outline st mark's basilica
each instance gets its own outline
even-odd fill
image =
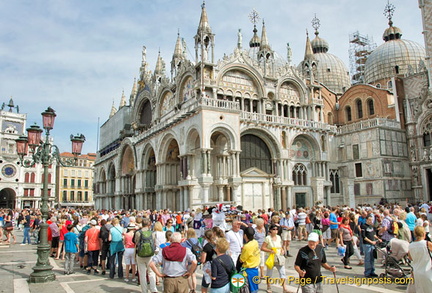
[[[178,36],[168,69],[159,52],[154,70],[149,69],[145,47],[143,47],[139,78],[134,83],[129,99],[123,95],[117,110],[113,105],[109,118],[100,128],[100,144],[95,165],[95,208],[160,209],[182,210],[220,203],[239,205],[251,210],[273,207],[277,209],[295,206],[311,206],[315,204],[347,204],[377,203],[382,197],[391,202],[432,200],[432,105],[431,80],[429,74],[432,43],[431,26],[432,0],[418,0],[423,18],[425,46],[402,38],[403,29],[395,26],[391,4],[386,6],[387,25],[384,16],[382,22],[383,40],[378,47],[369,50],[358,34],[350,39],[359,47],[353,52],[358,72],[351,78],[347,67],[341,59],[331,53],[331,45],[325,39],[325,32],[319,32],[319,19],[313,19],[314,35],[305,35],[305,54],[302,62],[295,66],[290,63],[290,48],[285,59],[276,54],[269,44],[265,23],[258,22],[254,11],[251,16],[254,27],[244,44],[242,32],[238,31],[238,41],[234,52],[228,52],[218,61],[213,50],[217,44],[206,9],[212,9],[203,3],[194,42],[195,60],[188,60],[185,41]],[[199,6],[196,10],[198,22]]]

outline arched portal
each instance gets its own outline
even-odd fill
[[[15,209],[15,204],[16,194],[14,190],[10,188],[5,188],[0,191],[0,208],[6,208]]]
[[[132,148],[130,146],[126,146],[123,153],[121,164],[121,176],[120,183],[122,194],[122,208],[127,209],[136,209],[135,202],[135,160]]]
[[[144,192],[142,206],[143,209],[156,209],[156,197],[155,188],[157,175],[156,166],[156,159],[154,149],[150,146],[143,154],[143,181]]]
[[[178,186],[178,182],[180,179],[180,165],[179,150],[179,146],[176,140],[173,138],[167,142],[165,150],[162,157],[163,162],[161,164],[161,181],[163,186],[161,207],[166,208],[172,210],[179,210],[181,206],[180,190]]]
[[[209,198],[209,201],[218,202],[227,202],[231,201],[231,190],[228,184],[228,180],[232,175],[232,169],[229,164],[230,156],[230,151],[229,140],[225,134],[219,131],[217,131],[212,134],[211,139],[211,146],[212,150],[211,152],[210,163],[211,173],[214,179],[214,183],[211,187]]]
[[[242,189],[242,201],[243,208],[255,210],[262,207],[275,206],[272,199],[273,189],[272,183],[274,175],[272,164],[272,156],[269,147],[263,139],[253,134],[246,134],[241,137],[241,147],[242,151],[240,154],[240,176],[241,174],[243,184]]]

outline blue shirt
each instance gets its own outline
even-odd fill
[[[77,247],[78,242],[78,238],[76,234],[72,232],[69,232],[64,235],[64,238],[65,252],[70,253],[76,253],[78,252]]]
[[[337,219],[336,214],[334,213],[330,213],[330,214],[329,218],[330,222],[338,222]],[[338,229],[338,224],[330,224],[330,229]]]
[[[415,223],[417,218],[413,212],[411,212],[407,214],[406,219],[405,221],[408,226],[410,231],[413,231],[415,227]]]

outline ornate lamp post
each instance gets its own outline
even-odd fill
[[[76,165],[77,157],[81,152],[85,139],[84,135],[71,135],[73,159],[63,160],[60,157],[60,152],[57,146],[50,143],[49,140],[50,130],[53,129],[54,121],[56,116],[55,111],[49,107],[42,113],[43,121],[43,127],[46,133],[44,142],[40,139],[43,131],[39,126],[33,125],[27,129],[28,136],[21,136],[16,140],[17,150],[22,166],[28,168],[33,166],[38,163],[43,164],[43,191],[41,199],[41,209],[43,221],[40,225],[40,242],[37,248],[38,259],[35,267],[33,267],[33,271],[30,275],[29,281],[33,283],[41,283],[55,280],[55,275],[49,262],[49,258],[50,246],[47,239],[47,232],[48,226],[47,221],[49,208],[48,203],[49,198],[48,193],[48,168],[55,160],[61,165],[65,167]],[[30,146],[31,159],[23,159],[28,153]]]

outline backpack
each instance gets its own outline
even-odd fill
[[[231,263],[233,268],[230,272],[226,264],[218,257],[217,260],[222,266],[225,270],[228,275],[230,282],[230,292],[238,292],[239,290],[239,288],[234,287],[231,281],[232,277],[237,274],[237,270],[236,270],[234,265],[231,259]],[[241,287],[244,288],[242,287],[247,286],[245,285]],[[248,277],[244,278],[247,279],[247,278]]]
[[[152,231],[141,231],[140,239],[137,248],[137,255],[140,257],[149,257],[154,255],[155,249],[154,243],[152,235]]]
[[[103,225],[100,230],[100,234],[99,236],[102,240],[104,243],[108,243],[109,242],[108,238],[109,240],[109,229],[104,225]]]
[[[392,220],[390,220],[389,230],[388,228],[387,232],[391,235],[397,235],[398,233],[399,228],[397,224],[398,223]]]
[[[191,250],[194,255],[195,255],[198,265],[202,264],[201,263],[202,248],[201,247],[199,244],[200,243],[195,244],[191,243],[193,242],[189,240],[191,239],[187,239],[186,242],[191,246]]]

